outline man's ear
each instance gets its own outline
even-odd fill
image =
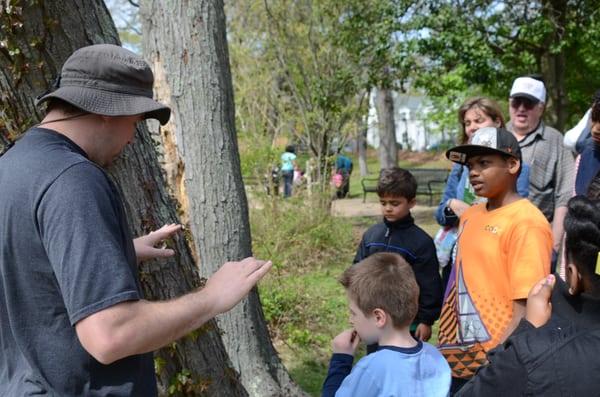
[[[569,287],[569,293],[572,295],[579,295],[583,290],[583,283],[581,274],[578,270],[576,265],[572,263],[568,263],[566,270],[566,280]]]
[[[515,175],[518,173],[521,167],[521,161],[513,157],[509,157],[507,160],[508,168],[510,174]]]
[[[408,203],[409,209],[412,209],[416,204],[417,203],[416,198],[411,199]]]

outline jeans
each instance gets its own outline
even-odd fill
[[[288,197],[291,196],[292,192],[293,178],[293,170],[289,170],[291,171],[282,171],[282,175],[284,183],[284,197]]]

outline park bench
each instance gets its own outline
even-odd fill
[[[429,200],[429,206],[433,206],[434,197],[442,195],[444,190],[449,173],[449,169],[420,168],[422,169],[407,169],[415,178],[418,184],[417,191],[417,195],[421,195],[428,196]],[[363,191],[363,202],[365,202],[367,193],[376,192],[378,178],[362,178],[361,183]]]

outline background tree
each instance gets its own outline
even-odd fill
[[[284,133],[307,149],[315,165],[315,179],[323,191],[328,184],[330,167],[329,159],[331,152],[340,149],[351,134],[355,135],[360,119],[357,115],[357,109],[366,104],[366,96],[357,87],[356,72],[348,62],[346,50],[334,43],[339,16],[337,2],[306,0],[296,1],[242,0],[228,5],[229,39],[232,51],[232,70],[236,92],[237,119],[241,134],[266,134],[270,136]]]
[[[418,84],[428,90],[444,91],[444,80],[439,78],[449,72],[463,79],[468,87],[479,86],[482,91],[496,98],[507,99],[513,79],[520,75],[539,73],[544,78],[548,92],[549,100],[546,118],[560,130],[564,130],[566,123],[578,117],[589,104],[591,96],[600,85],[600,77],[597,72],[599,64],[593,50],[600,39],[599,16],[596,3],[588,0],[569,1],[555,0],[528,1],[522,0],[497,1],[493,0],[435,0],[422,3],[414,22],[415,35],[419,37],[419,50],[424,57]]]
[[[187,197],[187,211],[202,274],[209,276],[225,261],[238,260],[251,255],[251,241],[247,201],[241,174],[236,135],[232,84],[226,35],[224,10],[222,1],[170,2],[148,0],[141,3],[144,53],[150,61],[157,76],[157,91],[164,102],[170,104],[175,114],[162,135],[168,146],[175,145],[179,161],[186,167],[177,167],[179,173],[175,179],[179,185],[174,189]],[[256,288],[242,303],[217,319],[223,332],[223,339],[235,368],[240,372],[242,382],[252,396],[283,396],[304,395],[291,380],[272,345]]]
[[[28,127],[39,120],[42,115],[33,105],[34,98],[49,87],[51,79],[58,74],[66,58],[77,48],[96,43],[119,43],[115,27],[103,2],[98,0],[81,2],[67,0],[59,2],[15,1],[9,6],[3,3],[0,14],[0,110],[1,116],[0,134],[6,142],[13,141]],[[157,352],[155,358],[161,392],[177,395],[238,396],[248,395],[239,382],[235,370],[231,368],[215,322],[211,321],[198,331]],[[152,140],[146,128],[140,127],[135,144],[127,148],[122,158],[110,172],[122,189],[127,214],[134,236],[146,233],[166,223],[177,222],[176,206],[165,190],[165,183]],[[140,264],[140,277],[147,299],[168,299],[182,294],[201,285],[201,279],[185,238],[174,238],[173,247],[177,253],[173,259]]]
[[[340,6],[341,11],[336,39],[336,43],[347,50],[349,58],[361,79],[360,85],[366,90],[373,92],[373,101],[377,115],[380,140],[379,150],[380,166],[384,168],[396,166],[398,162],[393,91],[406,92],[409,87],[414,58],[411,48],[412,41],[407,38],[406,33],[409,27],[408,22],[412,14],[414,1],[398,0],[377,0],[366,2],[358,0],[344,0]]]

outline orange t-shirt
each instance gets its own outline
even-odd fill
[[[463,352],[470,349],[479,353],[487,351],[496,346],[512,318],[513,312],[513,300],[526,299],[532,286],[549,273],[552,247],[552,235],[550,225],[540,211],[526,199],[521,199],[510,204],[488,212],[485,203],[475,205],[466,210],[461,218],[459,233],[454,284],[445,299],[440,320],[440,347],[443,353],[445,348],[460,347]],[[485,362],[480,353],[477,359],[469,358],[468,372],[459,364],[453,376],[469,377],[474,369]]]

